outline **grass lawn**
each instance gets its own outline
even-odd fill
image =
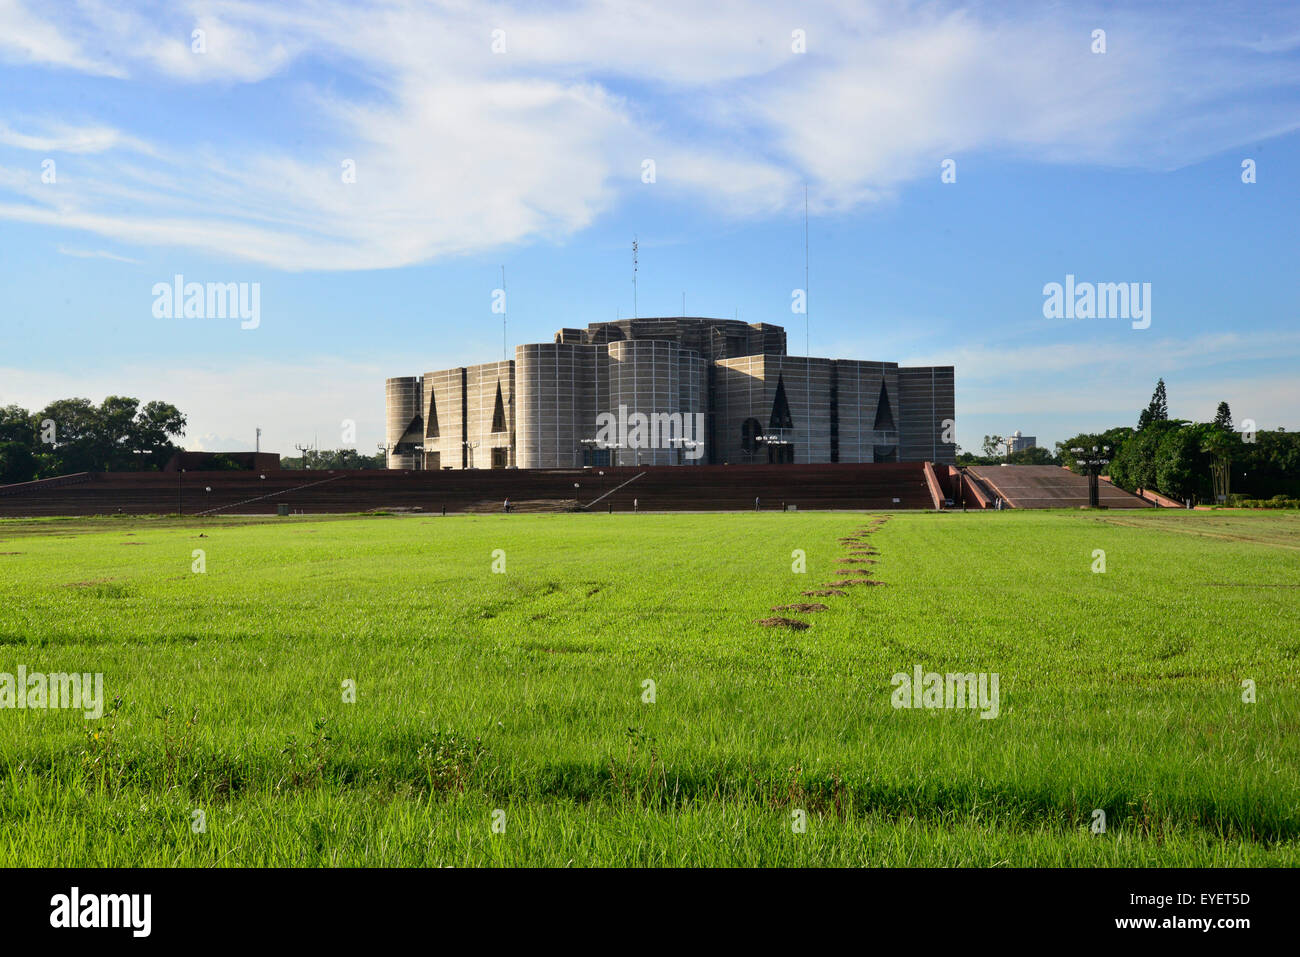
[[[0,865],[1144,865],[1300,865],[1300,516],[1291,513],[1009,512],[982,514],[896,513],[857,544],[840,543],[875,517],[861,513],[550,515],[232,519],[126,518],[0,521],[0,673],[103,672],[104,717],[94,721],[73,710],[0,708]],[[970,709],[893,708],[891,676],[922,671],[997,673],[1000,701],[995,720]],[[850,585],[828,598],[801,595],[839,579],[850,548],[879,551],[855,566],[883,586]],[[808,622],[805,631],[754,623],[773,614]],[[824,602],[823,612],[772,612],[773,605]],[[1106,833],[1091,833],[1096,810],[1105,811]],[[1244,680],[1254,681],[1256,702],[1243,702]]]

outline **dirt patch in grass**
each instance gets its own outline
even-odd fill
[[[802,591],[803,596],[816,597],[842,596],[847,595],[847,592],[837,589],[826,588],[822,589],[813,589]]]
[[[830,609],[825,604],[819,603],[792,603],[792,604],[773,606],[771,610],[775,612],[795,612],[804,613],[825,611]]]
[[[838,581],[825,583],[827,587],[836,588],[857,585],[883,585],[885,583],[865,578],[851,578]]]
[[[782,617],[770,617],[755,620],[755,623],[768,627],[783,627],[795,630],[804,630],[809,627],[809,623],[799,620]]]
[[[876,560],[868,558],[855,558],[850,557],[846,558],[840,558],[839,561],[845,564],[877,564]]]

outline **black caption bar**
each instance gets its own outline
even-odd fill
[[[923,927],[941,935],[978,927],[993,940],[1163,939],[1184,942],[1192,936],[1230,944],[1257,933],[1278,934],[1292,922],[1297,879],[1295,870],[814,870],[746,871],[324,870],[162,870],[12,869],[0,871],[0,910],[10,942],[33,938],[115,939],[119,944],[280,942],[337,946],[350,940],[371,944],[457,927],[486,929],[489,933],[590,934],[600,928],[638,927],[651,934],[688,921],[741,937],[778,931],[783,923],[804,934],[844,927],[863,938],[892,927],[910,934]]]

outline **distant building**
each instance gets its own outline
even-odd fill
[[[554,342],[518,345],[514,359],[387,379],[387,447],[389,468],[572,468],[586,466],[930,461],[953,464],[954,370],[951,366],[900,368],[896,363],[789,356],[782,326],[708,318],[649,318],[621,320],[558,330]]]
[[[1024,436],[1018,429],[1008,440],[1009,446],[1008,453],[1012,453],[1036,447],[1036,436]]]

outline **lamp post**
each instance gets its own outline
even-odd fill
[[[1083,469],[1088,478],[1089,486],[1089,507],[1094,508],[1100,507],[1099,498],[1099,478],[1101,469],[1109,465],[1111,461],[1111,447],[1107,445],[1097,446],[1093,445],[1089,450],[1078,446],[1069,450],[1075,455],[1076,461]]]
[[[618,467],[620,464],[618,460],[618,451],[629,447],[621,444],[600,441],[597,439],[584,439],[579,440],[580,444],[597,449],[606,450],[610,452],[610,459],[609,463],[610,467]]]
[[[772,434],[762,434],[754,436],[755,450],[755,456],[757,456],[757,448],[759,445],[768,446],[790,446],[793,444],[791,440],[785,436],[785,430],[779,430]],[[790,460],[793,463],[793,454]]]

